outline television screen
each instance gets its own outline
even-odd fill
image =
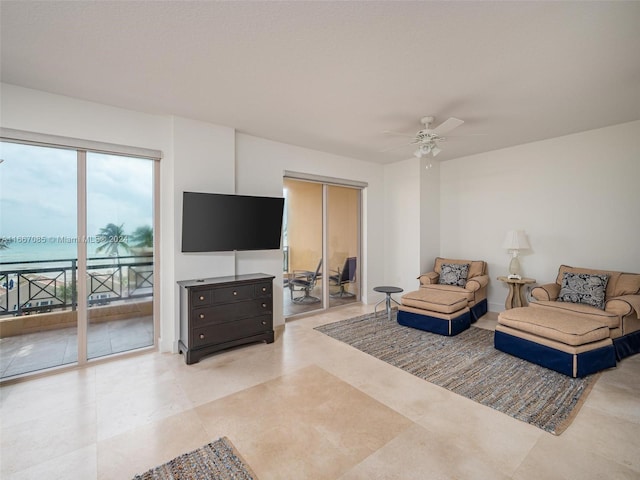
[[[284,199],[276,197],[264,197],[207,193],[183,192],[182,244],[182,252],[204,252],[246,250],[280,249]]]

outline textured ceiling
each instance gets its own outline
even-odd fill
[[[412,157],[412,146],[381,151],[405,143],[405,139],[382,134],[386,130],[416,133],[421,116],[436,115],[436,124],[453,115],[465,121],[445,144],[439,158],[443,160],[640,119],[640,2],[374,2],[340,1],[334,2],[90,1],[1,1],[1,77],[3,82],[151,113],[177,115],[233,127],[250,135],[385,164]]]

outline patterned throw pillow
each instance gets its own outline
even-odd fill
[[[606,287],[609,279],[609,275],[603,274],[593,274],[573,273],[565,272],[563,275],[558,301],[587,304],[604,310]]]
[[[439,279],[439,284],[460,286],[461,287],[465,287],[467,280],[470,264],[442,264]]]

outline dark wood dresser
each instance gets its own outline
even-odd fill
[[[228,348],[244,344],[261,341],[274,342],[273,319],[273,276],[264,274],[247,274],[231,276],[181,281],[177,282],[180,287],[180,332],[179,349],[185,356],[185,362],[189,364],[196,363],[204,356]]]

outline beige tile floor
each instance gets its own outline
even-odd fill
[[[237,446],[261,480],[315,479],[640,479],[640,355],[626,359],[617,368],[603,373],[574,422],[562,435],[557,437],[419,379],[313,330],[315,326],[370,311],[373,306],[351,305],[325,313],[288,322],[274,344],[255,344],[210,356],[188,367],[179,355],[149,353],[1,387],[0,475],[1,479],[125,479],[225,435]],[[478,325],[492,329],[495,315],[488,314]]]

